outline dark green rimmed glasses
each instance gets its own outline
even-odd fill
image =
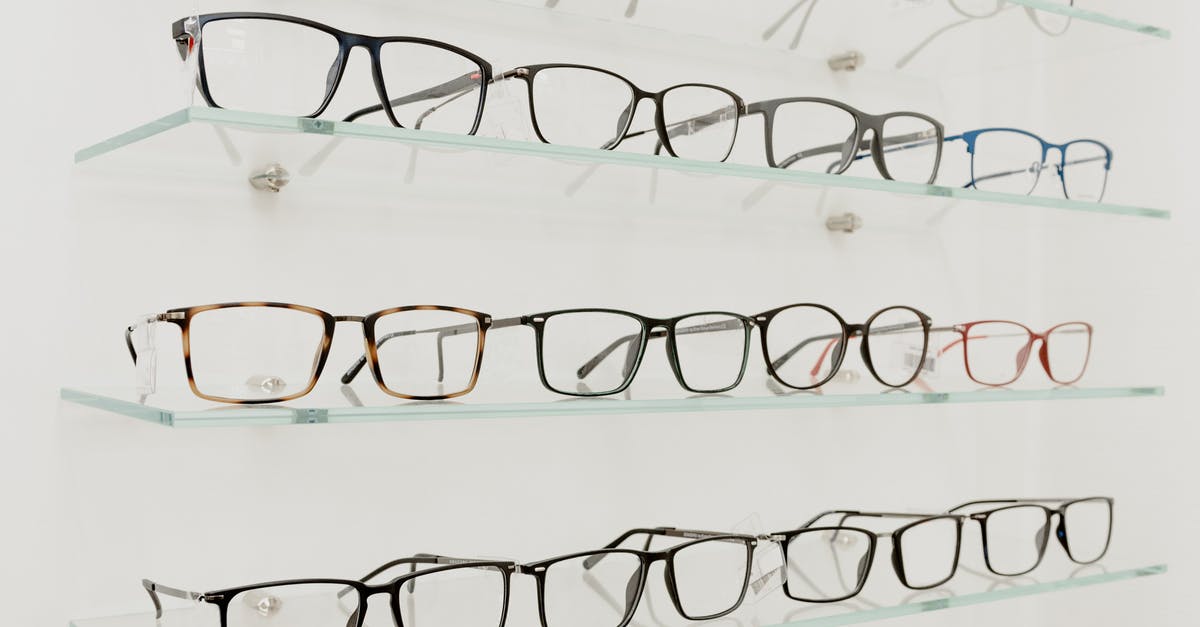
[[[752,320],[739,314],[719,311],[691,313],[667,319],[651,318],[620,310],[595,308],[563,310],[525,316],[523,322],[535,329],[539,372],[544,386],[558,393],[577,396],[598,396],[622,392],[630,385],[644,357],[649,339],[665,337],[667,356],[674,375],[684,389],[698,393],[718,393],[734,388],[741,382],[748,361]]]

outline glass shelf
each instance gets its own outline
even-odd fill
[[[692,40],[705,40],[822,61],[851,50],[862,53],[862,71],[899,72],[912,76],[942,78],[1171,39],[1171,30],[1147,22],[1167,20],[1163,12],[1114,0],[1091,0],[1067,7],[1062,0],[1009,0],[1006,8],[988,17],[972,19],[957,12],[947,0],[888,2],[884,0],[843,0],[831,1],[765,0],[755,3],[754,10],[732,10],[721,0],[694,0],[688,3],[685,19],[678,3],[662,0],[618,0],[603,3],[563,0],[551,3],[546,0],[500,0],[546,14],[545,18],[582,31],[577,22],[591,20],[596,28],[624,27],[645,37],[669,40],[673,48],[691,49]],[[1045,31],[1030,16],[1044,16]],[[982,3],[959,3],[977,11]],[[1069,17],[1069,28],[1060,29]]]
[[[543,201],[558,190],[578,204],[593,204],[614,215],[643,212],[645,200],[689,216],[709,214],[797,217],[813,215],[796,207],[852,208],[869,222],[874,215],[886,220],[908,220],[923,211],[937,215],[952,207],[992,207],[1046,209],[1169,220],[1170,211],[1128,205],[1074,201],[1052,196],[1021,196],[953,187],[794,171],[737,163],[715,163],[629,152],[597,150],[481,136],[471,136],[192,106],[78,151],[74,161],[90,165],[84,170],[166,180],[176,177],[248,186],[247,177],[260,173],[270,164],[280,164],[293,174],[285,195],[320,178],[344,198],[346,194],[368,195],[385,203],[419,194],[426,188],[439,197],[487,203],[489,211],[513,196],[523,211],[559,212],[562,207]],[[888,194],[889,202],[880,204],[880,194]],[[544,202],[527,203],[531,196]]]
[[[805,604],[788,599],[777,589],[764,592],[756,601],[751,593],[738,611],[720,620],[736,627],[827,627],[868,622],[921,613],[994,602],[1155,576],[1168,572],[1165,564],[1135,565],[1108,558],[1101,564],[1083,567],[1072,565],[1042,565],[1030,575],[1006,578],[962,565],[952,582],[938,588],[919,592],[903,588],[892,581],[895,577],[878,558],[866,586],[860,595],[846,602],[831,604]],[[217,615],[206,607],[167,609],[162,620],[156,622],[153,613],[73,620],[70,627],[216,627]],[[635,615],[633,624],[648,627],[685,627],[688,623],[678,617],[660,584],[647,586],[646,593]],[[516,627],[538,624],[531,611],[533,591],[522,586],[524,577],[516,575],[507,624]]]
[[[905,391],[816,393],[779,390],[777,394],[736,396],[730,395],[706,395],[687,398],[576,398],[545,394],[534,396],[549,399],[534,402],[514,400],[484,400],[488,395],[477,391],[460,401],[405,402],[395,399],[365,406],[350,386],[342,386],[340,392],[319,388],[310,395],[287,404],[250,406],[220,405],[202,400],[182,390],[142,396],[133,391],[62,388],[61,399],[165,426],[190,427],[471,419],[494,419],[563,416],[764,411],[775,410],[1030,401],[1050,401],[1150,397],[1164,396],[1164,387],[1146,386],[1036,389],[994,389],[947,392],[909,392]],[[391,399],[369,388],[361,390],[370,400]]]

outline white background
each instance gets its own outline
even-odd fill
[[[1111,494],[1118,500],[1114,551],[1172,565],[1167,577],[908,619],[911,624],[1189,624],[1189,591],[1197,582],[1194,531],[1194,379],[1196,234],[1192,203],[1196,9],[1165,2],[1096,5],[1174,29],[1171,43],[1126,38],[1114,49],[936,81],[869,71],[833,77],[817,63],[773,55],[722,57],[728,46],[669,45],[607,25],[550,32],[506,26],[502,4],[450,21],[428,20],[414,3],[382,2],[353,7],[302,1],[202,7],[206,10],[266,8],[309,16],[352,31],[440,35],[505,67],[532,61],[581,60],[611,67],[650,89],[693,78],[724,84],[750,99],[807,93],[841,98],[870,111],[909,108],[928,111],[953,130],[1005,124],[1037,130],[1052,140],[1096,135],[1117,151],[1108,201],[1172,209],[1174,220],[1164,223],[1020,209],[960,207],[936,225],[903,222],[841,238],[818,228],[808,205],[775,222],[728,207],[700,206],[695,219],[660,195],[668,219],[654,217],[651,204],[605,208],[623,190],[599,185],[581,199],[564,196],[565,177],[514,195],[477,188],[407,198],[394,182],[376,189],[316,180],[264,201],[242,182],[161,171],[100,177],[71,165],[72,151],[185,105],[168,23],[190,10],[189,3],[26,3],[5,26],[4,276],[6,285],[3,390],[8,420],[0,445],[4,514],[0,519],[4,624],[62,626],[67,619],[149,610],[138,580],[147,576],[196,590],[292,576],[354,576],[386,559],[418,551],[509,556],[530,560],[600,545],[632,525],[727,527],[756,512],[770,528],[787,528],[828,507],[936,508],[977,496]],[[1096,365],[1106,383],[1165,384],[1166,399],[777,412],[175,431],[56,402],[62,384],[128,385],[133,375],[118,331],[136,314],[184,305],[257,298],[304,303],[347,315],[407,303],[445,302],[505,315],[565,306],[608,305],[663,316],[710,306],[750,312],[801,299],[828,302],[855,320],[892,301],[911,303],[947,323],[994,315],[1041,325],[1081,317],[1097,325]],[[522,328],[491,344],[484,375],[531,378],[532,337]],[[760,128],[744,128],[735,157],[753,163]],[[506,133],[519,136],[522,109],[497,107]],[[346,357],[358,346],[349,325],[337,333]],[[346,80],[367,80],[361,57]]]

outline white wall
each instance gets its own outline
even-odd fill
[[[758,512],[769,527],[787,527],[828,506],[930,507],[993,494],[1106,493],[1119,499],[1115,552],[1172,564],[1169,577],[907,619],[911,624],[1189,624],[1185,591],[1197,582],[1191,518],[1199,511],[1188,480],[1196,474],[1190,361],[1183,351],[1194,343],[1196,231],[1190,200],[1195,9],[1156,4],[1143,10],[1175,29],[1175,40],[937,82],[872,74],[832,78],[810,63],[720,57],[727,47],[685,49],[703,69],[688,74],[683,41],[627,37],[620,48],[567,29],[553,33],[504,29],[495,7],[440,28],[412,3],[378,3],[355,7],[300,1],[239,3],[307,15],[350,29],[399,33],[425,28],[504,65],[568,58],[610,66],[649,86],[700,76],[753,98],[803,92],[835,96],[877,111],[901,106],[928,110],[954,130],[1000,123],[1043,130],[1048,137],[1101,136],[1117,150],[1110,200],[1175,210],[1170,224],[1026,210],[956,208],[934,229],[885,216],[886,227],[837,238],[815,227],[810,205],[779,218],[784,194],[764,221],[709,201],[690,219],[685,207],[644,201],[645,181],[606,181],[584,199],[568,199],[561,189],[467,190],[430,201],[432,182],[385,197],[347,181],[312,182],[265,201],[233,178],[185,184],[192,174],[156,172],[154,180],[73,167],[69,155],[84,145],[183,106],[168,27],[190,2],[29,4],[5,27],[6,119],[4,242],[6,355],[0,380],[10,415],[0,445],[4,511],[0,524],[4,624],[62,626],[67,619],[147,610],[141,576],[202,588],[299,575],[353,575],[386,558],[421,550],[537,558],[598,545],[629,526],[652,524],[725,527]],[[1001,315],[1040,325],[1082,316],[1098,327],[1095,383],[1166,384],[1167,399],[780,412],[174,431],[55,401],[61,384],[127,385],[132,376],[118,331],[134,314],[168,307],[245,298],[298,301],[342,313],[360,313],[400,303],[449,302],[504,315],[571,305],[604,304],[664,315],[704,306],[754,311],[802,298],[828,302],[857,319],[885,302],[911,302],[946,322]],[[490,340],[486,377],[533,380],[531,337],[518,329]],[[758,128],[739,141],[737,157],[751,162]],[[445,252],[468,244],[487,265],[480,277],[473,259]],[[334,364],[353,353],[352,328],[344,328]],[[644,377],[664,376],[661,357],[652,353]],[[519,119],[501,122],[510,135],[521,134]],[[878,197],[846,195],[843,205]],[[1144,11],[1110,2],[1113,12]],[[744,272],[764,260],[775,268]]]

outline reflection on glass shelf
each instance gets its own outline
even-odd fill
[[[805,57],[825,59],[852,50],[862,52],[861,67],[875,71],[903,71],[920,76],[936,76],[1030,63],[1083,52],[1094,52],[1156,39],[1170,39],[1171,31],[1140,20],[1162,16],[1125,17],[1143,8],[1114,0],[1091,0],[1068,3],[1063,0],[1024,0],[891,2],[880,0],[765,0],[755,3],[752,10],[733,10],[718,0],[697,0],[688,3],[687,19],[680,19],[678,3],[667,0],[615,0],[611,2],[586,2],[579,0],[504,0],[511,4],[542,9],[559,19],[588,19],[650,29],[674,36],[699,36],[731,43],[787,52]]]
[[[562,416],[713,412],[994,402],[1077,400],[1163,396],[1165,388],[1152,386],[1097,387],[1063,387],[1051,389],[981,389],[962,391],[874,390],[866,386],[826,386],[826,391],[808,392],[785,389],[768,380],[760,385],[747,383],[727,394],[662,397],[641,397],[628,393],[620,397],[574,398],[555,395],[545,391],[507,394],[478,390],[462,398],[443,401],[402,401],[386,396],[368,384],[322,388],[305,397],[289,403],[251,406],[218,404],[199,399],[186,390],[160,391],[146,396],[132,390],[64,388],[60,396],[67,401],[163,425],[180,427],[392,421],[516,418]]]
[[[932,611],[948,609],[1148,577],[1165,573],[1168,566],[1151,562],[1106,558],[1102,563],[1086,566],[1050,559],[1031,574],[1017,577],[996,576],[979,567],[963,563],[950,583],[930,590],[917,591],[902,587],[887,567],[886,551],[877,554],[872,571],[878,570],[859,595],[845,602],[826,604],[801,603],[785,597],[780,589],[769,583],[757,593],[751,588],[742,606],[731,615],[708,622],[733,627],[783,627],[787,626],[826,627],[867,622]],[[71,621],[71,627],[218,627],[217,615],[211,604],[199,604],[189,607],[168,607],[161,621],[156,621],[152,612]],[[685,627],[698,624],[680,618],[666,592],[661,578],[651,575],[630,627]],[[535,592],[525,576],[514,575],[507,625],[521,627],[537,625]],[[597,591],[595,598],[580,600],[578,605],[600,615],[610,608],[617,619],[623,607],[623,602],[593,583]],[[339,625],[302,624],[295,627],[343,627]],[[575,594],[591,594],[582,585]],[[380,604],[378,611],[386,613],[386,608]],[[436,610],[427,610],[435,618]],[[429,624],[442,624],[432,619]]]
[[[293,187],[316,179],[343,185],[357,193],[392,199],[420,193],[424,185],[442,198],[456,194],[494,208],[508,194],[529,192],[543,199],[557,191],[581,203],[604,203],[606,212],[615,215],[657,200],[692,215],[744,213],[748,218],[807,215],[797,207],[841,207],[864,213],[880,205],[879,191],[890,195],[879,215],[893,219],[904,210],[942,213],[953,205],[974,208],[984,206],[1050,208],[1104,214],[1168,219],[1170,211],[1126,205],[1080,201],[1050,196],[1029,196],[773,168],[766,166],[699,161],[630,152],[599,150],[478,136],[471,136],[192,106],[76,152],[76,162],[96,162],[94,167],[156,177],[183,176],[247,185],[246,180],[276,163],[290,172]],[[473,185],[463,186],[463,173],[471,173]]]

